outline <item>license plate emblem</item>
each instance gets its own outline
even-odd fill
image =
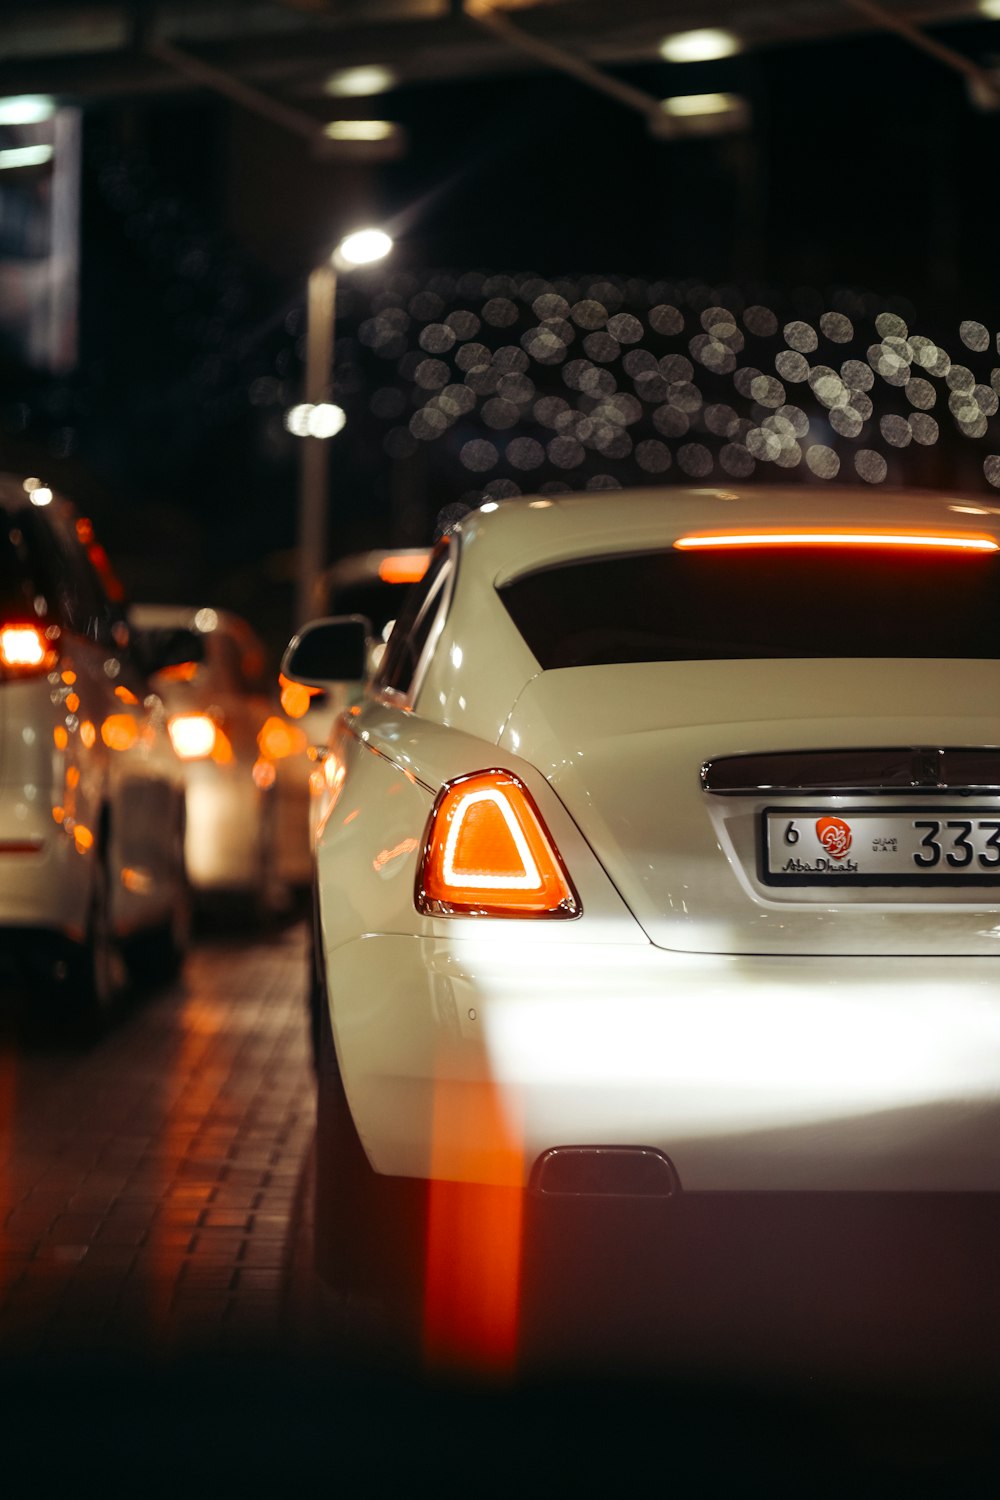
[[[761,813],[761,874],[768,885],[863,885],[867,886],[1000,885],[1000,806],[922,806],[883,808],[768,807]]]

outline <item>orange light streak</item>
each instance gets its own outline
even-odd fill
[[[375,857],[373,861],[373,868],[376,873],[380,873],[391,862],[412,852],[418,847],[418,841],[412,837],[404,839],[391,848],[382,849]]]
[[[432,1178],[429,1187],[424,1302],[424,1355],[431,1368],[449,1368],[496,1376],[511,1375],[515,1369],[519,1330],[523,1204],[523,1151],[505,1119],[496,1087],[490,1080],[475,1083],[439,1080],[435,1090],[433,1113]],[[443,1174],[449,1169],[447,1142],[480,1141],[471,1162],[466,1147],[462,1164],[465,1171],[491,1179],[490,1185],[447,1180]]]

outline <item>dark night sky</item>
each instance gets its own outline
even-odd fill
[[[410,132],[406,159],[373,168],[307,160],[302,143],[216,100],[189,97],[92,109],[85,119],[81,364],[72,379],[54,384],[9,366],[0,370],[0,435],[9,465],[33,463],[74,488],[97,515],[135,590],[215,599],[279,621],[287,552],[295,540],[297,448],[281,417],[301,391],[304,275],[311,264],[357,221],[391,222],[399,237],[391,264],[340,289],[337,384],[350,424],[335,444],[332,551],[428,539],[438,510],[490,483],[529,491],[547,482],[606,485],[703,477],[678,461],[684,437],[710,451],[716,475],[724,433],[705,428],[706,411],[728,401],[739,417],[763,419],[733,395],[731,371],[698,371],[704,404],[685,435],[637,422],[630,454],[589,449],[579,466],[512,468],[509,444],[517,437],[547,445],[553,438],[522,391],[513,427],[483,424],[490,388],[431,440],[408,437],[416,404],[437,394],[416,371],[436,327],[457,309],[481,318],[487,297],[464,273],[509,274],[517,319],[464,340],[496,350],[523,346],[543,279],[571,304],[601,280],[615,283],[606,311],[649,316],[651,304],[678,305],[687,326],[673,344],[651,335],[637,346],[655,358],[686,357],[706,306],[723,305],[738,316],[748,303],[774,308],[778,335],[738,352],[738,362],[771,374],[787,320],[814,322],[830,307],[852,315],[855,341],[811,356],[837,368],[845,357],[865,360],[878,310],[891,311],[967,363],[985,390],[996,354],[995,207],[991,168],[1000,142],[1000,117],[972,107],[962,78],[891,37],[770,50],[710,65],[636,68],[624,75],[653,94],[729,89],[749,99],[755,124],[750,135],[671,143],[651,139],[641,118],[568,78],[539,75],[398,90],[378,107]],[[811,437],[837,449],[845,479],[860,443],[886,457],[888,482],[984,486],[983,460],[1000,445],[991,412],[986,434],[955,440],[941,380],[940,442],[894,450],[878,430],[878,416],[911,411],[890,382],[862,435],[829,435],[821,403]],[[532,399],[558,394],[579,406],[564,374],[586,332],[566,323],[578,340],[557,365],[505,370],[533,383]],[[371,320],[391,307],[408,325],[391,361],[370,344]],[[982,58],[996,28],[960,27],[947,40]],[[639,439],[671,448],[670,472],[638,466]],[[991,347],[971,357],[958,336],[963,319],[985,324]],[[480,439],[494,446],[497,464],[469,470],[462,453]],[[805,465],[756,464],[757,478],[809,479]],[[466,383],[452,347],[447,389]],[[618,364],[605,359],[620,392],[634,389]],[[787,385],[789,403],[810,390]]]

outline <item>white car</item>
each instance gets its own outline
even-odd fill
[[[59,999],[68,1017],[87,1023],[105,1017],[125,981],[127,956],[155,964],[162,974],[179,964],[187,939],[190,906],[183,861],[185,802],[182,770],[168,739],[165,711],[131,645],[121,612],[105,592],[91,525],[39,479],[0,475],[0,928],[3,934],[2,957],[30,980],[32,999],[42,992]],[[172,643],[164,640],[159,660],[170,661]]]
[[[305,732],[284,716],[263,642],[245,620],[230,611],[209,607],[140,603],[130,607],[129,618],[139,644],[156,652],[160,640],[190,641],[189,659],[157,672],[154,682],[167,707],[167,730],[184,770],[187,792],[186,862],[189,881],[200,905],[235,897],[263,914],[282,907],[289,887],[309,882],[307,761]]]
[[[673,489],[491,503],[460,522],[409,599],[363,702],[336,723],[323,766],[326,794],[316,846],[317,917],[313,983],[319,1039],[317,1242],[320,1267],[334,1280],[363,1264],[383,1212],[397,1239],[407,1232],[394,1206],[425,1181],[531,1188],[536,1194],[667,1195],[725,1192],[998,1191],[1000,1181],[1000,513],[959,496],[761,486],[744,490]],[[284,674],[314,687],[351,673],[364,628],[322,620],[303,629],[286,652]]]
[[[286,714],[297,722],[306,738],[308,756],[314,761],[327,740],[335,718],[359,698],[363,680],[374,672],[383,654],[387,637],[410,587],[424,576],[431,557],[430,547],[371,550],[341,558],[322,573],[316,585],[317,612],[325,616],[357,615],[367,621],[368,639],[360,678],[331,684],[326,691],[318,691],[281,677],[281,705]],[[310,843],[314,836],[324,785],[320,768],[314,767],[310,780],[309,815]]]

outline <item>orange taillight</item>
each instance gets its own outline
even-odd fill
[[[580,906],[557,851],[531,796],[518,778],[508,771],[490,770],[464,777],[445,785],[438,797],[431,818],[417,880],[416,904],[421,911],[437,915],[468,915],[569,917],[579,914]]]
[[[53,645],[40,628],[32,624],[8,624],[0,626],[0,666],[11,671],[27,674],[46,670],[56,662],[56,654]]]

